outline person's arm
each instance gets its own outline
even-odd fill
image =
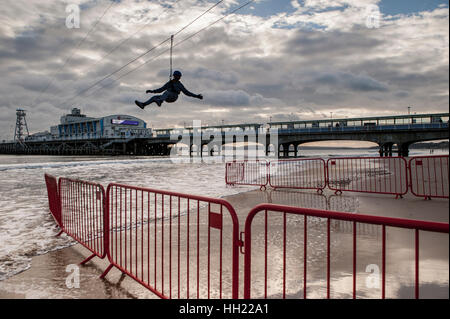
[[[158,89],[154,90],[147,90],[146,94],[147,93],[161,93],[167,90],[169,83],[169,82],[167,83],[162,87]]]
[[[193,98],[203,99],[203,96],[200,94],[198,94],[198,95],[191,92],[186,89],[183,84],[180,83],[182,93],[183,92],[186,96],[195,97]]]

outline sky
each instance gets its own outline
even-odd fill
[[[189,24],[219,1],[195,0],[144,1],[140,0],[48,0],[4,0],[0,12],[0,140],[13,138],[17,108],[26,109],[29,133],[44,131],[59,123],[59,118],[77,106],[86,116],[99,117],[116,114],[126,114],[141,118],[154,128],[182,127],[198,120],[207,125],[234,124],[247,122],[266,123],[270,121],[301,120],[407,114],[409,106],[414,113],[449,112],[449,1],[427,0],[256,0],[235,13],[208,27],[212,23],[247,2],[243,0],[224,0],[193,23]],[[205,97],[200,100],[181,95],[177,103],[165,104],[159,109],[154,103],[143,111],[134,104],[134,100],[144,100],[150,97],[145,90],[159,88],[167,82],[169,74],[169,41],[163,42],[174,33],[173,67],[183,73],[182,81],[187,89]],[[74,8],[79,8],[80,28],[72,28]]]

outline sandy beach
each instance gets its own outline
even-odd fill
[[[71,247],[55,251],[33,258],[31,268],[0,283],[0,298],[43,298],[47,299],[72,298],[94,299],[129,298],[159,298],[151,292],[116,269],[111,270],[105,279],[98,278],[108,265],[107,259],[95,258],[84,266],[80,266],[80,288],[67,288],[66,281],[70,273],[66,271],[67,265],[76,265],[91,254],[88,250],[78,244]],[[242,232],[246,215],[256,205],[267,202],[272,203],[373,215],[442,222],[448,222],[449,200],[435,199],[427,201],[408,194],[402,199],[397,199],[393,196],[355,193],[348,193],[338,196],[328,189],[321,195],[311,191],[277,190],[270,189],[265,191],[256,190],[231,196],[225,198],[236,210]],[[421,247],[421,298],[448,298],[448,240],[444,240],[439,235],[423,236]],[[409,271],[405,273],[404,269],[412,269],[411,236],[403,231],[393,231],[387,235],[390,243],[388,255],[388,298],[413,298],[413,274]],[[333,239],[332,244],[333,252],[332,281],[333,298],[349,298],[351,294],[351,240],[351,226],[343,222],[336,222],[333,226]],[[323,243],[320,239],[320,222],[310,228],[310,235],[308,262],[308,298],[323,298],[325,286],[323,281],[324,259]],[[361,225],[357,232],[361,239],[358,252],[358,275],[360,279],[358,283],[359,298],[379,298],[380,289],[371,290],[364,287],[364,279],[360,274],[364,275],[366,265],[373,263],[374,257],[379,255],[372,246],[379,242],[379,230],[369,225]],[[302,278],[301,268],[296,264],[302,264],[302,257],[288,257],[288,278]],[[274,279],[269,282],[269,298],[279,298],[279,269],[274,265],[271,275]],[[298,298],[303,295],[299,279],[287,280],[287,298]],[[262,282],[255,278],[262,273],[257,268],[254,275],[253,296],[257,298],[261,297]],[[289,234],[302,232],[301,223],[294,221],[288,223]],[[243,255],[240,255],[240,286],[239,296],[243,297]],[[279,231],[280,221],[275,219],[270,221],[276,238]],[[298,248],[303,239],[299,239],[288,243],[288,250]],[[280,251],[274,248],[271,262],[280,262]],[[260,229],[263,225],[256,222],[251,232],[261,235]],[[260,268],[262,262],[256,255],[251,263]],[[258,240],[253,251],[258,251]]]

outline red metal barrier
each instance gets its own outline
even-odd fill
[[[111,183],[106,192],[101,185],[83,181],[61,178],[57,189],[55,177],[45,174],[50,210],[61,229],[91,251],[92,255],[81,263],[87,262],[95,256],[103,258],[107,255],[111,265],[102,273],[103,278],[114,266],[162,298],[239,298],[239,249],[243,249],[244,244],[239,237],[239,222],[234,208],[224,200]],[[332,236],[335,240],[335,231],[350,236],[352,251],[352,278],[354,299],[357,291],[357,246],[364,245],[364,236],[374,237],[377,242],[381,241],[382,286],[381,297],[386,297],[386,248],[387,238],[394,242],[391,236],[387,237],[387,227],[414,229],[415,287],[415,297],[419,298],[419,231],[449,233],[449,224],[436,223],[333,212],[321,208],[330,206],[335,208],[351,206],[348,202],[327,202],[323,195],[275,191],[269,194],[270,200],[303,204],[309,202],[321,210],[270,204],[259,205],[250,212],[245,222],[244,298],[251,298],[252,285],[262,285],[263,291],[259,297],[278,296],[272,291],[281,287],[279,296],[285,298],[291,294],[288,288],[292,283],[288,276],[295,274],[298,282],[300,277],[291,267],[299,265],[298,261],[288,258],[288,251],[298,258],[299,247],[303,247],[303,295],[306,299],[308,259],[326,258],[326,294],[330,299],[331,261]],[[328,170],[332,172],[331,185],[337,185],[333,190],[366,192],[402,195],[407,192],[406,161],[402,158],[337,158],[328,160]],[[411,158],[409,174],[417,180],[424,180],[422,189],[412,185],[416,196],[448,196],[448,157],[442,157]],[[260,185],[269,179],[266,162],[233,162],[226,165],[226,181],[255,183],[241,185]],[[263,279],[252,280],[252,259],[259,244],[263,250],[256,255],[258,270],[263,271]],[[430,180],[447,182],[438,189],[446,189],[447,193],[431,192]],[[257,227],[258,242],[252,246],[252,227]],[[326,248],[310,249],[316,243],[325,239]],[[304,237],[300,246],[288,233]],[[255,216],[264,211],[264,220],[260,223],[254,221]],[[274,268],[281,276],[281,282],[271,278]],[[278,232],[268,235],[271,227],[278,227]],[[272,244],[271,240],[282,240],[280,245]],[[297,170],[288,163],[287,170]],[[277,216],[278,220],[271,220],[272,216]]]
[[[386,298],[386,260],[387,238],[386,231],[392,227],[414,230],[414,268],[415,298],[419,298],[419,235],[420,231],[443,233],[449,234],[449,224],[382,217],[361,215],[268,204],[261,204],[250,211],[245,223],[244,292],[244,298],[248,299],[252,297],[252,285],[262,284],[258,297],[266,298],[272,296],[285,298],[288,296],[287,283],[298,285],[294,290],[297,294],[301,294],[300,286],[303,286],[302,297],[307,298],[307,267],[310,256],[314,260],[320,256],[325,256],[326,296],[330,299],[331,263],[331,220],[346,221],[352,223],[352,258],[352,289],[353,298],[356,298],[357,288],[357,244],[365,238],[357,236],[357,226],[361,223],[381,226],[381,297]],[[254,244],[260,244],[261,248],[256,254],[252,255],[252,226],[257,227],[263,235],[257,233],[259,239]],[[301,283],[300,271],[296,272],[295,268],[302,264],[298,262],[299,251],[303,245],[303,279]],[[323,249],[307,249],[312,246],[312,241],[320,242],[327,247]],[[260,213],[264,213],[264,220],[260,223],[254,223],[254,217]],[[278,225],[272,220],[268,223],[269,215],[275,215],[279,217]],[[269,227],[273,228],[275,224],[281,228],[274,234],[269,234]],[[252,258],[258,258],[257,267],[252,267]],[[278,239],[280,245],[275,245],[268,240]],[[258,277],[252,276],[252,272],[264,272]],[[303,241],[293,240],[300,235],[303,235]],[[287,234],[288,225],[294,229],[291,233]],[[288,217],[298,217],[288,222]],[[288,245],[297,249],[287,249]],[[287,278],[290,273],[295,278]],[[286,256],[290,250],[292,256]],[[273,278],[272,274],[276,274],[278,278]]]
[[[354,157],[348,158],[330,158],[327,162],[327,167],[328,185],[329,189],[336,191],[336,193],[340,193],[344,191],[385,194],[391,194],[400,197],[408,192],[407,161],[402,157],[366,157],[362,158]]]
[[[424,197],[425,199],[438,198],[449,198],[449,155],[444,156],[430,156],[414,157],[409,160],[409,177],[411,193],[419,197]]]
[[[107,254],[106,249],[108,241],[108,232],[104,232],[108,227],[107,213],[105,204],[106,200],[105,191],[102,185],[89,182],[64,178],[59,178],[59,191],[61,203],[61,218],[64,232],[73,238],[90,251],[93,254],[80,264],[84,264],[94,257],[104,258]]]
[[[162,298],[238,298],[239,268],[239,227],[238,219],[232,206],[224,200],[117,184],[110,184],[107,189],[109,215],[110,235],[108,258],[111,263],[102,276],[103,278],[114,266]]]
[[[227,162],[226,165],[225,180],[227,185],[239,185],[260,186],[261,189],[265,188],[268,183],[268,163],[265,161],[239,161]]]
[[[56,177],[53,176],[48,174],[45,174],[45,179],[47,190],[49,206],[49,209],[54,219],[62,231],[63,225],[61,219],[61,206],[60,197],[58,191],[58,183]]]
[[[326,164],[324,160],[319,158],[313,158],[309,159],[282,160],[274,162],[270,162],[269,177],[269,183],[271,187],[276,188],[305,189],[316,189],[320,194],[327,185],[326,168]]]

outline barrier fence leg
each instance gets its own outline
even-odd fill
[[[80,263],[80,265],[83,265],[90,261],[92,258],[96,256],[96,254],[93,254]]]
[[[113,264],[110,264],[108,267],[103,273],[100,277],[100,279],[104,279],[105,277],[113,267]]]
[[[62,230],[54,237],[58,237],[65,231]]]

